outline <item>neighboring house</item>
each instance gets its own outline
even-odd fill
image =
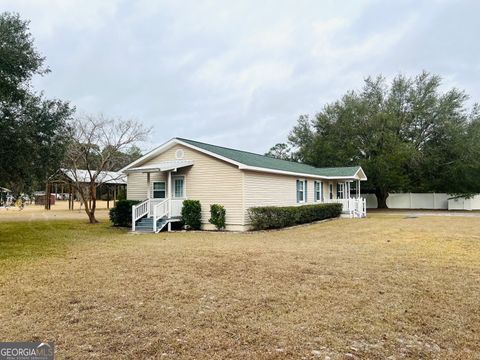
[[[366,213],[365,201],[360,196],[360,182],[367,179],[361,167],[318,168],[303,164],[269,157],[249,152],[232,149],[181,138],[173,138],[122,169],[127,175],[127,199],[143,201],[133,208],[132,221],[132,230],[160,231],[166,225],[170,230],[170,222],[179,220],[183,199],[195,199],[201,201],[203,229],[214,229],[208,221],[210,214],[210,205],[215,203],[223,205],[226,210],[226,229],[242,231],[249,229],[248,208],[259,206],[290,206],[328,202],[341,202],[344,206],[344,212],[352,217],[363,217]]]

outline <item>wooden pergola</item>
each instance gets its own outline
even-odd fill
[[[45,199],[45,209],[50,210],[51,206],[51,195],[53,191],[57,195],[59,189],[61,194],[68,194],[69,210],[74,210],[74,197],[76,193],[75,186],[77,182],[86,186],[91,182],[90,173],[95,174],[96,171],[65,169],[60,169],[49,178],[46,184]],[[110,201],[116,202],[118,195],[120,189],[125,189],[127,184],[126,175],[118,172],[104,171],[95,180],[100,186],[96,189],[104,188],[107,192],[107,208],[110,208]]]

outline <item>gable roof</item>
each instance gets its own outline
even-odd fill
[[[291,161],[274,158],[267,156],[240,150],[233,149],[209,144],[182,138],[175,138],[177,139],[194,146],[208,151],[248,166],[291,172],[323,176],[354,176],[359,169],[359,166],[349,167],[318,168],[309,165]]]
[[[188,139],[176,137],[148,153],[141,158],[130,164],[120,171],[126,172],[131,168],[151,159],[172,146],[176,144],[182,144],[186,146],[228,162],[238,166],[239,169],[288,174],[300,176],[310,176],[324,178],[337,178],[366,180],[365,174],[360,166],[320,168],[296,162],[274,158],[250,152],[219,146]]]

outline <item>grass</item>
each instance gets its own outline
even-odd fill
[[[53,221],[0,224],[0,340],[55,340],[58,359],[114,358],[119,359],[189,358],[234,359],[332,358],[384,359],[389,358],[475,359],[480,351],[480,238],[477,219],[464,217],[426,217],[414,218],[376,215],[363,220],[338,220],[280,231],[239,234],[207,232],[136,235],[101,224],[92,226],[79,221]]]
[[[92,241],[96,239],[103,239],[108,238],[115,234],[120,234],[119,229],[114,229],[107,226],[86,226],[85,222],[75,221],[60,221],[50,222],[39,221],[35,222],[14,222],[0,223],[0,232],[1,236],[0,241],[0,262],[7,261],[15,263],[21,260],[28,261],[46,257],[57,256],[66,256],[69,247],[87,241]],[[3,269],[9,268],[4,266]]]

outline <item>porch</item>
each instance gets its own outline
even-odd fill
[[[326,203],[338,203],[342,204],[343,209],[342,210],[342,217],[355,218],[362,218],[366,217],[366,199],[359,197],[361,198],[357,198],[337,199],[327,200]]]
[[[166,227],[171,231],[171,223],[176,222],[181,220],[181,213],[183,202],[187,198],[186,191],[186,174],[178,174],[178,169],[188,167],[193,165],[193,161],[185,160],[180,160],[176,161],[168,161],[157,164],[128,169],[127,173],[142,173],[146,174],[147,188],[146,199],[137,205],[132,206],[132,231],[151,232],[157,233]],[[157,179],[152,179],[155,175]]]
[[[361,197],[360,188],[360,180],[350,180],[345,182],[338,182],[336,185],[336,195],[333,191],[333,184],[330,184],[329,189],[329,195],[325,202],[328,203],[338,203],[342,204],[342,216],[350,218],[362,218],[366,217],[366,199]],[[352,184],[354,185],[352,188]]]

